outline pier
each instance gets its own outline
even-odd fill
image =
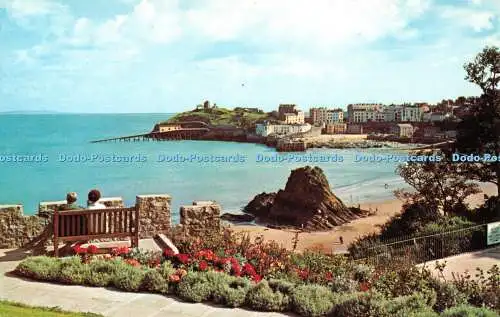
[[[157,141],[180,140],[194,140],[198,139],[205,134],[211,130],[208,128],[182,128],[178,129],[169,131],[153,131],[149,133],[109,138],[91,141],[91,143],[116,142],[126,142],[149,141]]]

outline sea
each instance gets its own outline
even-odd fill
[[[356,157],[377,153],[381,155],[390,154],[392,150],[369,149],[363,150],[312,149],[304,153],[278,153],[273,149],[260,144],[208,141],[120,142],[90,143],[95,140],[150,132],[155,123],[170,118],[171,114],[0,114],[0,204],[24,204],[24,214],[35,214],[41,201],[64,200],[67,192],[78,192],[80,203],[84,205],[87,192],[94,188],[99,189],[104,197],[122,197],[127,205],[133,205],[137,194],[169,194],[172,198],[173,221],[178,222],[180,205],[189,205],[196,200],[214,200],[220,203],[224,212],[239,212],[256,194],[275,191],[284,188],[288,177],[293,169],[306,165],[322,167],[334,193],[347,204],[373,202],[393,198],[393,190],[406,186],[403,181],[395,172],[398,162],[358,162]]]

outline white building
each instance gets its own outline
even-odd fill
[[[422,120],[423,115],[422,108],[421,108],[416,105],[403,105],[401,106],[397,106],[396,109],[395,121],[404,122],[421,122]]]
[[[382,118],[383,106],[382,104],[349,104],[348,107],[348,118],[349,122],[354,123],[359,123],[379,120]]]
[[[265,123],[256,125],[256,134],[260,136],[266,137],[270,135],[286,135],[299,133],[303,133],[307,132],[311,130],[311,125],[307,123],[299,124],[272,124],[267,122]]]
[[[297,111],[294,113],[285,113],[283,116],[283,121],[287,124],[304,124],[305,120],[305,116],[303,111]]]

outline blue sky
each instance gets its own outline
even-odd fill
[[[275,109],[279,103],[296,103],[304,109],[317,105],[345,107],[348,103],[363,102],[391,103],[421,101],[433,102],[462,95],[477,95],[479,90],[464,80],[463,64],[474,57],[485,45],[500,45],[500,1],[496,0],[180,0],[0,0],[0,111],[47,110],[66,112],[172,112],[187,110],[205,99],[227,106],[258,106],[267,110]]]

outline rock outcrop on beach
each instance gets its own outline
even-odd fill
[[[231,222],[251,222],[255,220],[255,216],[251,214],[246,213],[242,214],[224,213],[225,214],[221,215],[220,219],[223,220]]]
[[[326,230],[353,220],[366,215],[364,212],[355,208],[348,208],[331,190],[328,181],[321,168],[306,166],[292,171],[284,190],[280,190],[276,193],[263,193],[256,196],[244,209],[245,212],[250,213],[256,216],[258,221],[275,225],[292,226],[309,230]]]

